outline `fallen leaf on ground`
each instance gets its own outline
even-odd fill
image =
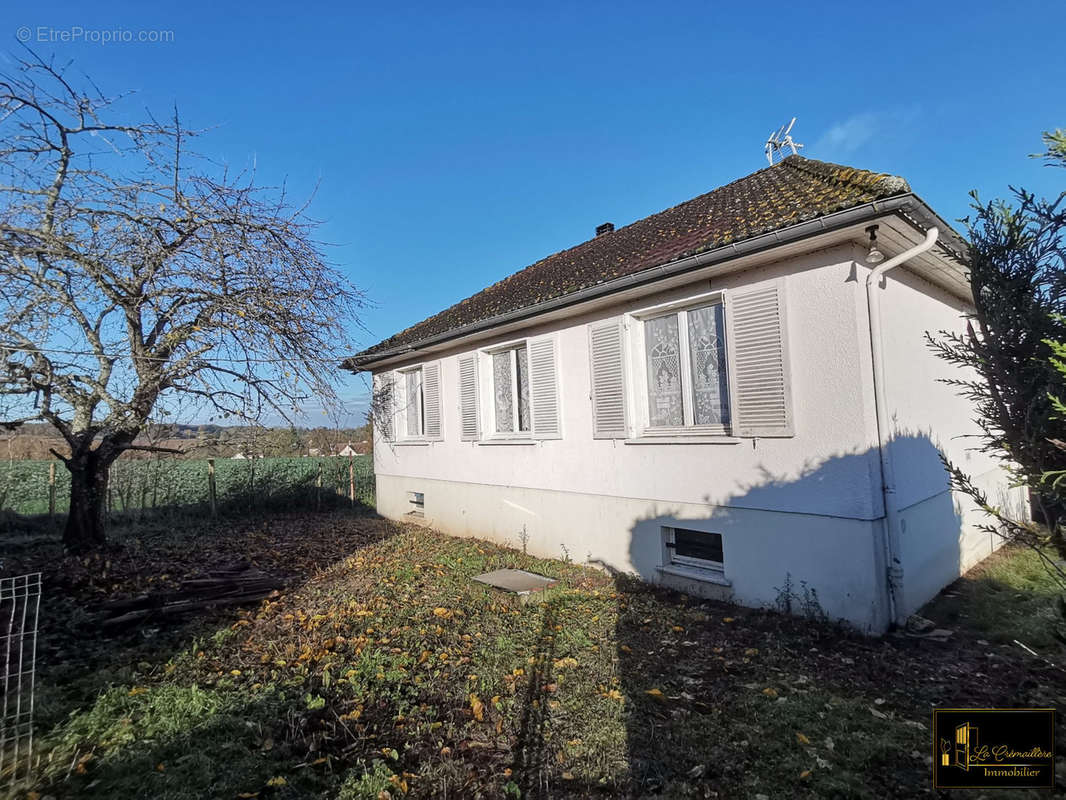
[[[475,719],[480,722],[484,720],[484,707],[483,703],[476,694],[470,694],[470,705]]]

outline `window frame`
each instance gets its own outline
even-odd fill
[[[405,441],[423,441],[427,439],[425,432],[426,423],[425,416],[424,389],[424,376],[423,363],[395,370],[400,379],[397,381],[400,398],[399,409],[400,425],[401,431],[397,439]],[[417,396],[419,429],[417,433],[411,434],[408,429],[408,411],[410,403],[408,396],[407,375],[417,372],[418,378],[418,398]]]
[[[669,564],[692,569],[702,570],[725,577],[725,536],[717,531],[705,531],[677,526],[664,526],[666,538],[665,542],[669,556]],[[678,555],[676,547],[676,534],[678,530],[705,536],[718,536],[721,544],[722,554],[722,561],[714,561],[688,556]]]
[[[716,290],[630,311],[625,316],[625,325],[630,347],[631,384],[630,391],[637,437],[650,439],[661,438],[710,437],[733,438],[736,416],[733,359],[726,290]],[[683,419],[694,419],[694,407],[688,322],[686,312],[693,309],[721,305],[725,332],[723,346],[728,396],[726,405],[729,413],[729,423],[708,425],[684,424],[677,426],[651,426],[650,421],[647,360],[645,345],[644,322],[671,315],[678,315],[678,329]]]
[[[479,383],[480,407],[482,423],[481,440],[510,440],[533,441],[533,404],[531,380],[529,365],[530,357],[527,339],[518,339],[478,350],[479,362]],[[493,356],[506,352],[512,353],[509,363],[512,379],[511,383],[513,431],[497,431],[496,426],[495,389],[494,381]],[[523,348],[526,352],[526,361],[527,367],[525,375],[529,397],[529,412],[527,422],[528,430],[519,430],[520,420],[520,398],[518,362],[517,352]]]

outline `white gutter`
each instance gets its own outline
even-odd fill
[[[924,241],[874,268],[867,277],[866,283],[876,420],[881,470],[883,502],[885,511],[883,536],[886,561],[888,598],[891,621],[901,625],[905,620],[897,618],[903,607],[903,570],[899,559],[900,545],[899,509],[896,496],[896,486],[894,468],[889,447],[891,440],[885,386],[882,328],[879,298],[876,293],[882,277],[890,270],[931,249],[937,241],[940,232],[935,225],[927,230]]]

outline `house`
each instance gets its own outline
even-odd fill
[[[940,380],[953,372],[926,347],[925,332],[964,330],[972,303],[964,263],[965,243],[901,178],[793,156],[709,193],[618,229],[601,224],[592,239],[530,265],[482,291],[346,360],[346,368],[373,372],[379,440],[374,449],[378,512],[396,520],[415,513],[443,532],[489,538],[544,556],[567,556],[685,591],[754,606],[808,604],[872,633],[903,621],[948,583],[999,546],[998,538],[975,527],[983,519],[949,484],[940,454],[963,466],[993,498],[1024,514],[1024,490],[1011,489],[997,461],[969,448],[965,435],[976,432],[970,406]]]
[[[344,457],[355,456],[359,454],[357,450],[353,447],[350,442],[344,446],[336,455],[340,457]]]

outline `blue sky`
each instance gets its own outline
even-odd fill
[[[156,4],[99,2],[6,5],[0,30],[0,49],[8,59],[18,52],[17,31],[25,26],[38,53],[69,59],[106,91],[136,90],[138,103],[164,114],[176,103],[187,125],[214,128],[197,149],[238,168],[254,164],[262,183],[286,182],[296,197],[316,192],[312,206],[333,259],[374,302],[352,334],[367,346],[540,258],[590,238],[599,222],[628,223],[763,167],[762,145],[769,131],[796,115],[795,136],[809,156],[902,175],[947,220],[966,214],[969,189],[1002,196],[1012,182],[1048,195],[1063,188],[1062,174],[1025,157],[1040,148],[1039,131],[1066,125],[1063,36],[1049,3],[892,3],[865,10],[854,3],[776,4],[705,3],[657,4],[402,4],[182,3],[178,11]],[[85,41],[98,31],[173,31],[167,43]],[[353,376],[340,391],[357,408],[364,384]]]

